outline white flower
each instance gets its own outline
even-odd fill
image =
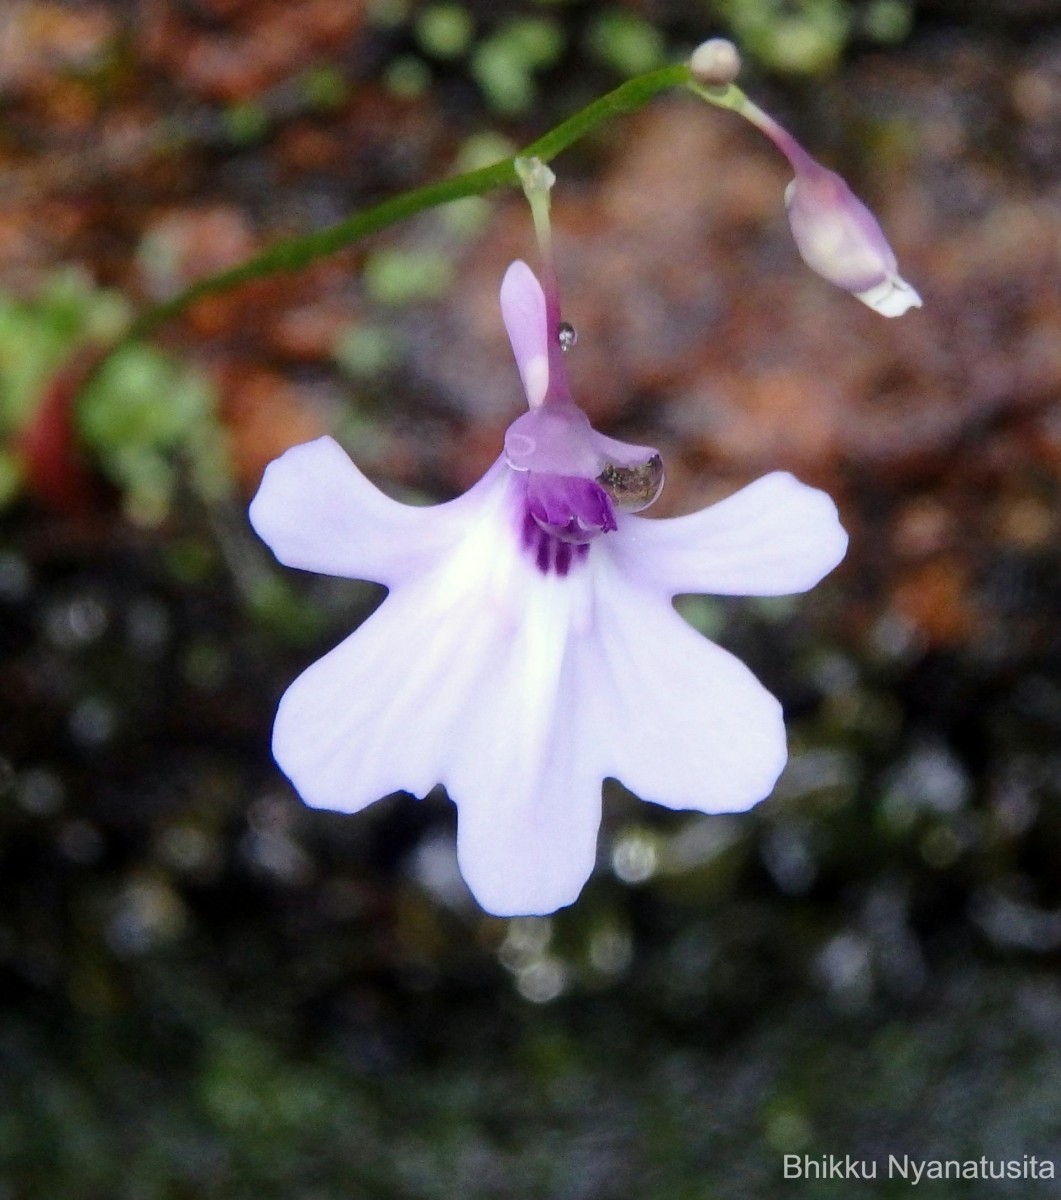
[[[830,498],[781,472],[770,474],[716,505],[682,518],[652,521],[628,511],[652,502],[661,482],[658,454],[599,436],[570,399],[547,311],[555,312],[528,266],[515,262],[502,285],[502,306],[513,350],[533,407],[508,431],[507,452],[468,493],[446,504],[421,508],[396,503],[374,488],[330,437],[292,448],[268,467],[250,513],[253,526],[284,564],[307,570],[383,583],[390,595],[363,625],[293,682],[281,701],[272,738],[275,758],[308,804],[351,813],[398,789],[421,795],[442,783],[458,807],[457,850],[462,874],[483,908],[499,915],[545,914],[574,901],[594,867],[603,778],[613,776],[645,799],[672,808],[712,812],[745,810],[770,793],[787,757],[781,706],[736,658],[697,634],[672,608],[676,593],[775,595],[806,591],[843,558],[847,541]]]

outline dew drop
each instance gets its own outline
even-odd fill
[[[596,481],[611,498],[616,507],[625,511],[636,512],[648,507],[659,495],[664,483],[664,471],[661,457],[657,453],[643,463],[627,466],[609,463],[598,477]]]
[[[574,326],[565,321],[560,323],[558,330],[558,340],[562,351],[566,353],[572,349],[577,343],[577,332]]]

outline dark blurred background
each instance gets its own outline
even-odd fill
[[[1054,0],[526,0],[525,4],[390,0],[6,0],[0,22],[0,1200],[115,1200],[529,1197],[606,1200],[906,1194],[910,1184],[783,1181],[782,1154],[1061,1159],[1061,514],[1061,218],[1061,6]],[[629,75],[677,58],[718,32],[741,41],[747,90],[849,182],[878,213],[926,307],[889,323],[805,270],[792,247],[781,200],[788,173],[771,146],[735,118],[677,93],[606,127],[557,160],[556,237],[567,310],[581,337],[569,361],[576,393],[599,427],[662,447],[669,474],[660,514],[689,511],[778,466],[834,494],[853,539],[847,563],[810,595],[791,601],[688,600],[687,619],[743,657],[786,704],[792,755],[776,794],[749,815],[711,818],[652,809],[610,783],[598,870],[578,904],[549,920],[484,917],[456,877],[449,801],[393,796],[354,818],[305,810],[269,759],[269,722],[283,687],[379,601],[376,589],[282,571],[249,531],[244,509],[266,462],[289,445],[332,430],[380,485],[410,499],[444,499],[466,488],[491,462],[523,400],[496,306],[507,262],[535,255],[528,214],[516,194],[498,194],[425,215],[310,269],[209,299],[89,376],[95,358],[138,309],[283,237],[318,229],[375,200],[510,153]],[[1050,1183],[922,1183],[936,1197],[1050,1194]]]

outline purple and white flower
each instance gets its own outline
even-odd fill
[[[548,297],[526,263],[509,267],[500,292],[503,315],[530,407],[506,433],[505,452],[470,491],[447,504],[414,508],[388,498],[368,481],[331,437],[294,447],[269,466],[249,512],[254,527],[282,563],[310,571],[383,583],[390,595],[363,625],[294,681],[281,700],[272,737],[275,758],[308,805],[352,813],[399,789],[421,796],[442,783],[457,806],[459,868],[481,906],[498,915],[546,914],[574,901],[595,866],[603,778],[614,777],[645,799],[667,807],[714,812],[745,810],[769,794],[787,759],[781,705],[734,656],[697,634],[671,606],[677,593],[778,596],[810,589],[844,557],[847,540],[830,497],[782,472],[769,474],[723,501],[689,516],[654,521],[633,514],[653,501],[663,481],[659,454],[597,434],[569,394],[559,345],[556,289]]]

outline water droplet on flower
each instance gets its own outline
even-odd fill
[[[565,321],[560,323],[558,330],[558,340],[562,351],[566,353],[572,349],[577,343],[577,332],[574,326]]]
[[[661,456],[656,454],[644,462],[627,467],[609,463],[595,480],[611,499],[615,507],[625,511],[637,512],[651,505],[661,492],[664,482],[664,471]]]

